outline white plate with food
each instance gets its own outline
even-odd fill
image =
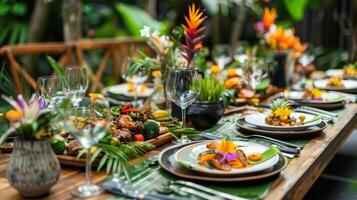
[[[333,77],[329,79],[315,80],[314,83],[313,83],[316,88],[324,90],[329,90],[345,92],[356,92],[357,90],[357,80],[342,79],[338,77]]]
[[[135,93],[135,89],[134,89],[133,85],[129,84],[118,84],[120,85],[111,86],[107,88],[107,91],[110,93],[117,95],[121,95],[130,97],[134,97]],[[140,85],[137,89],[136,87],[138,97],[149,97],[152,93],[154,88],[148,87],[145,85]]]
[[[288,94],[288,98],[292,100],[301,102],[318,103],[323,104],[338,103],[344,100],[345,99],[344,96],[343,96],[339,94],[327,92],[322,92],[318,97],[316,96],[309,96],[306,91],[289,91]]]
[[[255,113],[248,115],[245,117],[245,121],[250,124],[254,125],[266,130],[303,130],[307,128],[307,127],[314,126],[322,122],[319,116],[300,112],[294,112],[289,115],[289,119],[282,121],[277,120],[273,119],[269,113]]]
[[[270,148],[253,142],[238,141],[220,140],[213,141],[207,141],[193,144],[185,147],[176,152],[175,157],[176,162],[191,170],[212,175],[235,175],[253,173],[268,169],[278,163],[279,159],[278,151],[275,146]],[[256,161],[251,161],[250,159],[254,159]],[[260,160],[258,159],[260,155]]]

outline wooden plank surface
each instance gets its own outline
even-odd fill
[[[317,138],[312,139],[305,147],[302,151],[300,157],[291,160],[287,168],[286,168],[275,182],[271,190],[268,194],[265,199],[271,200],[284,199],[302,199],[303,197],[313,184],[327,165],[338,151],[340,147],[348,137],[357,124],[357,104],[350,104],[346,106],[346,110],[341,114],[335,124],[329,126],[322,135]],[[68,168],[64,167],[61,173],[60,180],[52,189],[50,195],[42,198],[43,199],[58,199],[62,200],[69,199],[76,199],[71,195],[70,191],[76,187],[84,183],[84,172],[82,169]],[[18,194],[8,183],[6,177],[6,169],[9,158],[9,154],[2,154],[0,157],[0,189],[1,199],[23,199]],[[99,173],[94,173],[93,178],[94,182],[99,182],[105,179],[104,171]],[[105,199],[111,197],[109,193],[91,199]],[[148,157],[160,153],[157,151],[151,151],[146,156]]]

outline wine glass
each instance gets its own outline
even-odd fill
[[[65,109],[65,117],[64,124],[69,133],[73,135],[78,141],[85,150],[86,148],[86,180],[85,184],[80,186],[71,192],[73,195],[84,198],[94,196],[101,194],[104,190],[104,188],[91,182],[91,162],[90,164],[91,155],[90,151],[91,147],[97,144],[100,139],[104,137],[108,130],[110,125],[110,120],[109,104],[107,100],[102,97],[97,99],[93,99],[86,97],[82,97],[79,101]]]
[[[222,45],[217,45],[213,48],[212,53],[212,57],[213,59],[219,67],[221,71],[228,63],[230,63],[232,59],[230,55],[230,49],[228,45],[220,44]]]
[[[38,81],[39,87],[38,91],[45,99],[48,108],[50,109],[54,108],[54,106],[58,105],[62,102],[65,97],[66,88],[65,87],[65,81],[64,77],[60,76],[42,76]]]
[[[81,99],[85,95],[86,91],[88,88],[89,82],[87,72],[85,68],[81,67],[69,67],[65,68],[65,73],[67,88],[67,94],[71,100],[74,105],[76,106]]]
[[[186,108],[190,105],[196,100],[199,95],[200,91],[199,92],[199,87],[194,89],[191,86],[193,81],[200,78],[198,71],[196,69],[184,68],[179,69],[170,69],[168,74],[166,86],[167,95],[169,99],[182,109],[182,125],[184,128],[185,124],[186,112]],[[186,143],[190,141],[186,136],[182,135],[180,139],[176,143]]]
[[[149,75],[149,69],[143,66],[139,67],[136,67],[134,61],[135,58],[131,57],[129,57],[123,61],[123,64],[121,69],[121,73],[122,77],[125,81],[134,85],[134,107],[138,107],[140,106],[138,102],[138,87],[142,84],[148,79]]]
[[[247,62],[243,64],[242,71],[242,77],[244,81],[251,89],[255,91],[256,88],[267,75],[267,67],[263,60],[253,59],[254,60],[247,61]]]

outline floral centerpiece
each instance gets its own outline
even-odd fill
[[[42,99],[38,100],[33,98],[27,103],[20,94],[17,99],[12,99],[7,97],[3,97],[13,108],[13,110],[8,111],[5,115],[10,124],[10,128],[1,137],[0,142],[3,143],[7,136],[14,132],[17,134],[17,138],[14,144],[14,149],[10,160],[8,164],[8,171],[7,169],[8,180],[13,187],[22,195],[28,197],[34,197],[43,195],[49,192],[50,189],[58,180],[60,172],[60,166],[56,156],[52,150],[49,140],[47,140],[51,135],[51,124],[58,120],[61,114],[55,114],[46,109],[44,101]]]
[[[277,14],[275,8],[271,9],[265,8],[263,12],[262,21],[258,22],[255,27],[258,33],[258,37],[260,38],[262,43],[266,50],[270,50],[274,55],[274,60],[276,65],[271,76],[272,80],[272,84],[279,87],[286,87],[293,82],[295,59],[301,56],[307,47],[307,44],[302,44],[299,37],[295,35],[295,30],[292,28],[284,28],[275,24]]]

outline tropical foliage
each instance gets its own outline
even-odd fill
[[[223,96],[224,89],[224,85],[217,80],[216,80],[214,76],[212,76],[210,77],[205,78],[198,80],[194,80],[191,86],[191,89],[195,91],[198,90],[200,91],[199,96],[197,99],[197,100],[202,101],[215,101],[220,100]]]

